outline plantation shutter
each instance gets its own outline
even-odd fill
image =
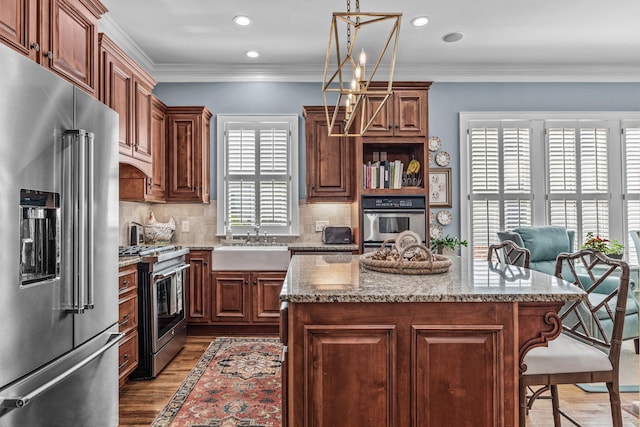
[[[623,151],[625,160],[624,187],[623,191],[625,195],[627,220],[627,231],[640,230],[640,123],[628,121],[623,123],[622,137]],[[629,262],[633,265],[639,265],[638,257],[634,255],[639,248],[635,248],[634,243],[629,235],[627,238],[627,246],[629,249]]]
[[[578,241],[583,241],[588,231],[604,236],[609,236],[609,180],[608,159],[609,129],[605,121],[574,121],[566,122],[546,121],[546,130],[548,153],[548,179],[549,223],[575,230],[582,230],[582,236],[577,236]]]
[[[246,122],[236,123],[232,122],[227,124],[225,132],[226,144],[226,169],[225,173],[226,189],[226,209],[227,213],[226,224],[232,227],[249,226],[286,227],[290,225],[290,214],[289,210],[291,169],[290,160],[290,135],[289,122]]]
[[[288,180],[288,130],[271,128],[260,131],[260,225],[271,225],[286,226],[288,222],[288,196],[287,192]]]
[[[531,165],[531,124],[527,121],[505,121],[473,121],[469,122],[469,135],[468,139],[471,171],[470,173],[472,238],[474,257],[485,257],[489,244],[498,243],[497,232],[503,230],[532,224]]]

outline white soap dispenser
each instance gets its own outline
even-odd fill
[[[233,237],[231,229],[228,225],[226,228],[226,240],[229,241],[233,239]]]

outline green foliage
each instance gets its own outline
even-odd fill
[[[433,252],[437,252],[440,249],[447,248],[455,251],[459,246],[467,247],[469,243],[465,240],[460,240],[456,237],[452,237],[448,234],[441,238],[430,238],[430,248]]]
[[[610,240],[602,238],[592,232],[587,232],[587,239],[582,246],[582,249],[590,248],[600,252],[607,255],[622,255],[624,252],[624,246],[619,242],[615,239]]]

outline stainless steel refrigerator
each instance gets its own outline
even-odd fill
[[[118,167],[117,114],[92,97],[5,46],[0,47],[0,426],[116,426],[118,422],[118,331],[117,262],[118,196]]]

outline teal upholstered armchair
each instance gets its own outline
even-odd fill
[[[635,247],[637,259],[639,264],[640,264],[640,231],[636,230],[631,230],[633,231],[629,231]],[[631,258],[631,253],[629,255]]]
[[[519,246],[527,248],[530,252],[530,269],[544,272],[553,275],[555,271],[556,259],[557,255],[563,252],[573,253],[575,232],[559,226],[533,226],[516,228],[511,231],[504,231],[496,233],[501,241],[509,240],[513,241]],[[624,324],[623,339],[634,339],[636,354],[639,350],[639,315],[639,304],[632,292],[629,291]],[[611,277],[605,280],[589,298],[595,305],[600,294],[604,294],[613,286],[617,286],[615,277]],[[630,289],[634,289],[638,284],[630,280]],[[640,247],[640,241],[636,244],[636,248]]]
[[[556,259],[558,254],[565,252],[572,253],[574,250],[574,243],[575,231],[557,226],[541,226],[539,227],[522,227],[514,229],[511,231],[502,231],[497,233],[500,241],[512,240],[516,245],[528,249],[530,253],[530,269],[544,272],[553,275],[555,271]]]

